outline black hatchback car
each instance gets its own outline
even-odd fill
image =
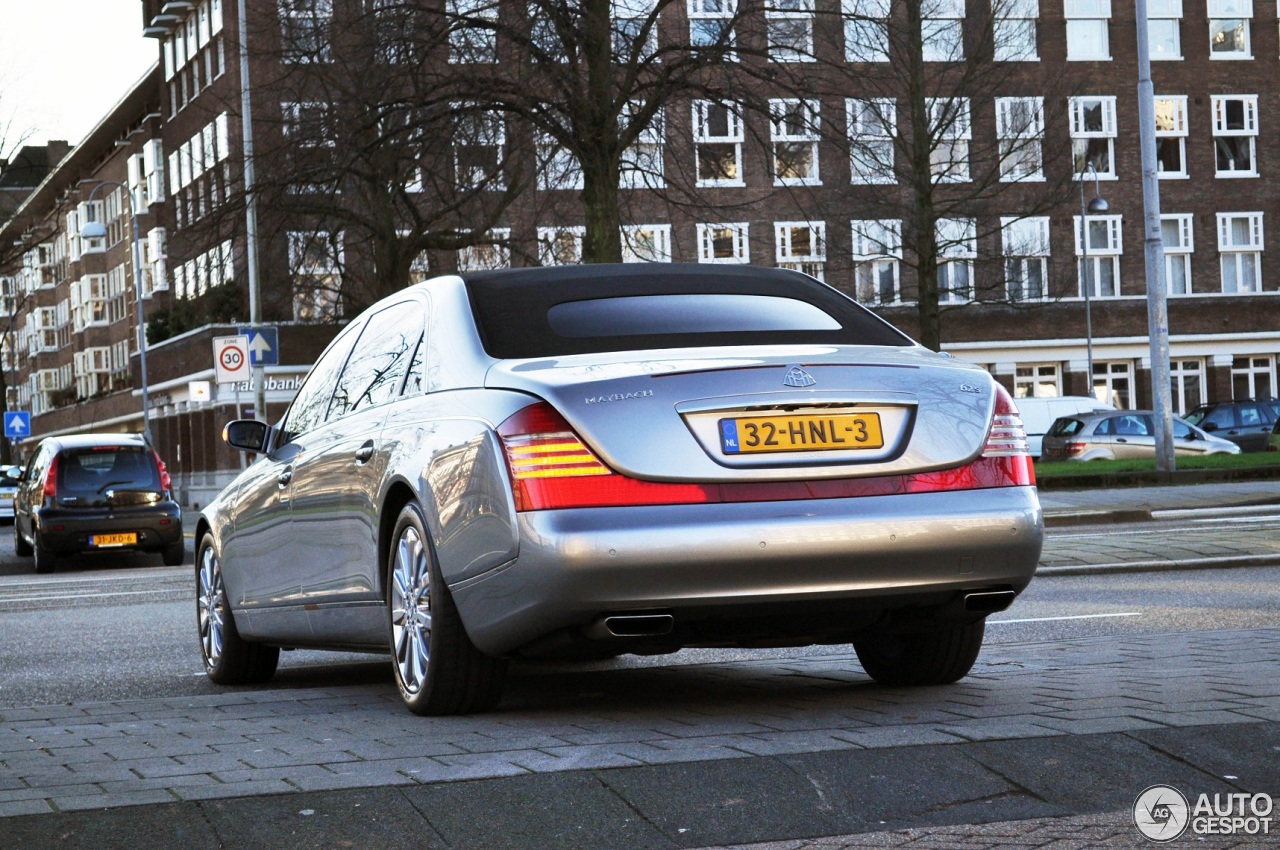
[[[158,454],[137,434],[90,434],[43,439],[23,473],[14,503],[15,551],[18,556],[34,556],[36,573],[53,571],[57,558],[88,552],[130,550],[162,553],[165,565],[178,566],[185,560],[180,507],[172,496],[170,478]]]
[[[1185,420],[1207,432],[1235,443],[1245,452],[1268,450],[1272,430],[1280,417],[1280,401],[1273,399],[1235,399],[1200,405],[1186,414]]]

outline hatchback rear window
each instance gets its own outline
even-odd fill
[[[731,268],[682,264],[638,264],[622,266],[565,266],[472,273],[464,275],[484,348],[492,356],[505,359],[664,348],[786,344],[911,345],[910,339],[883,320],[834,289],[807,276],[786,270],[749,267]]]
[[[111,490],[128,491],[132,490],[159,491],[161,487],[157,465],[150,452],[141,446],[120,446],[62,450],[57,459],[58,496],[73,496],[85,498],[100,497]]]
[[[1048,432],[1048,436],[1059,437],[1067,437],[1072,436],[1080,432],[1083,427],[1083,423],[1081,420],[1072,418],[1059,418],[1053,423]]]

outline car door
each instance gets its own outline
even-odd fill
[[[1243,451],[1263,451],[1267,446],[1271,429],[1268,414],[1263,410],[1261,405],[1255,402],[1241,402],[1234,405],[1237,409],[1237,426],[1238,436],[1232,439],[1240,445]]]
[[[1236,417],[1235,405],[1226,403],[1214,406],[1202,420],[1195,424],[1203,430],[1217,437],[1235,442],[1239,441],[1239,432]]]
[[[1125,413],[1111,419],[1113,427],[1112,447],[1114,456],[1118,459],[1153,457],[1155,452],[1154,428],[1150,416],[1134,413]]]
[[[293,534],[302,560],[302,595],[318,637],[359,643],[364,635],[381,641],[384,629],[378,569],[379,499],[387,460],[378,440],[389,403],[399,396],[407,368],[423,335],[424,313],[419,301],[407,299],[370,315],[338,380],[324,425],[305,437],[303,452],[295,465],[292,493]],[[367,618],[355,609],[366,606],[378,606]]]
[[[1205,454],[1208,449],[1207,441],[1188,424],[1175,418],[1172,422],[1174,449],[1177,455],[1197,456]]]

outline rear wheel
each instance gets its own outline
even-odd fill
[[[163,562],[165,566],[181,566],[185,559],[185,541],[180,539],[165,548],[162,552]]]
[[[387,589],[391,654],[395,677],[405,705],[414,713],[422,715],[461,714],[490,708],[499,701],[505,677],[507,662],[482,653],[470,642],[432,551],[421,512],[415,503],[404,507],[395,526],[389,553]]]
[[[40,536],[38,532],[33,532],[34,543],[31,547],[34,555],[34,571],[39,574],[46,574],[55,571],[57,558],[52,551],[45,548],[42,544]]]
[[[880,684],[898,686],[920,686],[950,684],[965,676],[971,669],[980,651],[985,631],[985,618],[968,624],[941,627],[918,633],[880,635],[856,641],[852,644],[865,672]]]
[[[240,637],[226,596],[220,561],[211,534],[206,534],[201,541],[196,559],[197,605],[198,626],[204,667],[209,679],[219,684],[229,685],[262,683],[272,679],[278,663],[280,648],[247,641]]]
[[[30,543],[28,543],[21,533],[17,519],[15,517],[14,524],[14,547],[15,555],[21,557],[29,557],[33,555],[33,549]]]

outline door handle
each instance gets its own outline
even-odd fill
[[[288,485],[291,481],[293,476],[293,468],[290,466],[281,471],[278,477],[278,486],[282,489]]]
[[[1128,443],[1127,439],[1121,437],[1116,439],[1116,442],[1121,443]]]
[[[355,453],[355,459],[358,464],[362,464],[370,460],[374,453],[375,449],[372,439],[363,444]]]

